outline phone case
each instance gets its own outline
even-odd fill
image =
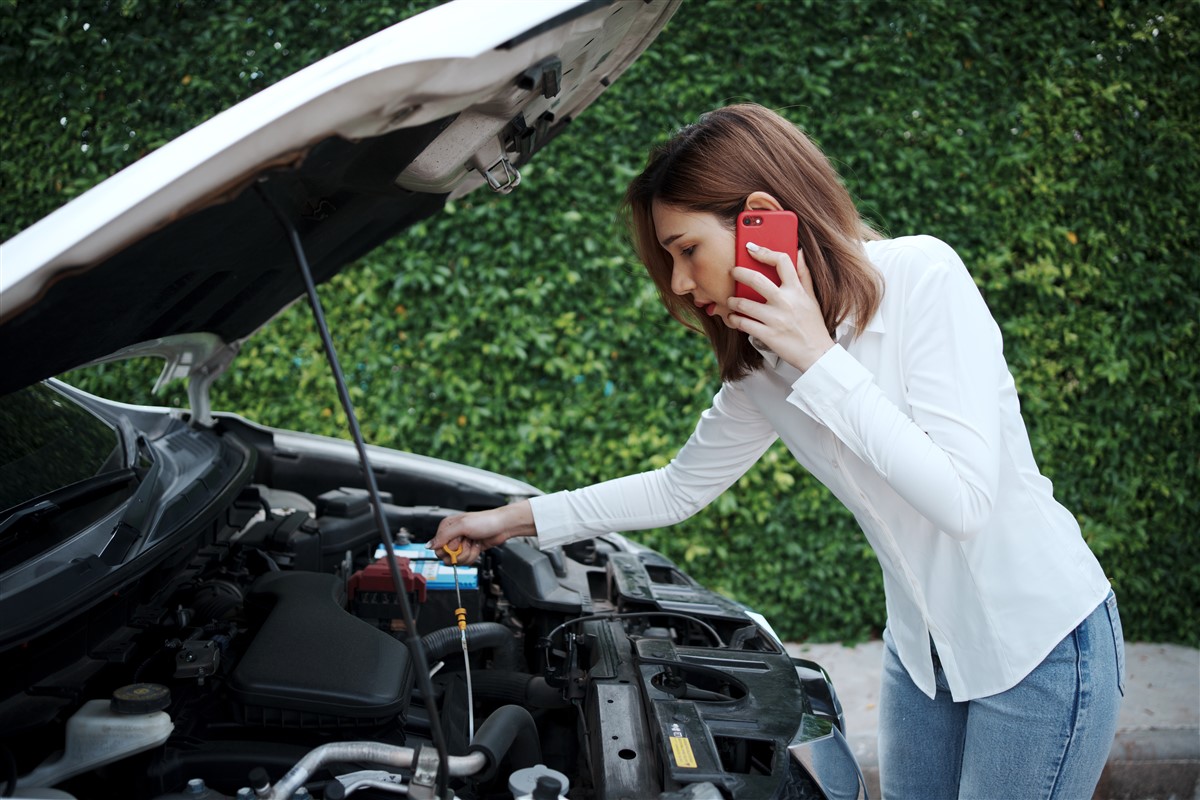
[[[777,271],[774,267],[758,261],[748,252],[745,246],[748,241],[772,250],[787,253],[795,264],[798,251],[798,218],[792,211],[756,210],[739,212],[736,225],[736,246],[735,265],[755,270],[765,275],[778,285],[780,281]],[[760,293],[737,281],[735,285],[735,296],[760,302],[766,302]]]

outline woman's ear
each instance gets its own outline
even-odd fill
[[[747,196],[744,206],[744,210],[783,210],[782,206],[773,195],[762,191],[755,191]]]

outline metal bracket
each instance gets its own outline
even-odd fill
[[[511,164],[506,155],[501,155],[500,159],[489,165],[484,165],[473,158],[474,165],[485,178],[492,190],[500,194],[507,194],[520,184],[521,178],[519,171]]]
[[[437,774],[439,763],[436,748],[429,746],[423,746],[417,752],[414,767],[413,775],[408,788],[408,797],[412,800],[436,800],[436,792]]]

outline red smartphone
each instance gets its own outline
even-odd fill
[[[749,210],[738,213],[736,225],[736,246],[735,265],[755,270],[771,279],[777,286],[781,283],[776,269],[753,258],[745,246],[748,241],[769,249],[788,254],[795,265],[798,252],[798,220],[795,213],[785,210]],[[735,282],[735,296],[765,303],[765,298],[758,292],[740,282]]]

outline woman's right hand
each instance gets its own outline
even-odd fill
[[[484,550],[497,546],[515,536],[528,536],[537,535],[530,504],[526,499],[510,505],[484,511],[472,512],[442,519],[436,534],[426,546],[447,564],[453,561],[446,548],[455,552],[461,546],[462,550],[456,557],[459,564],[473,564]]]

